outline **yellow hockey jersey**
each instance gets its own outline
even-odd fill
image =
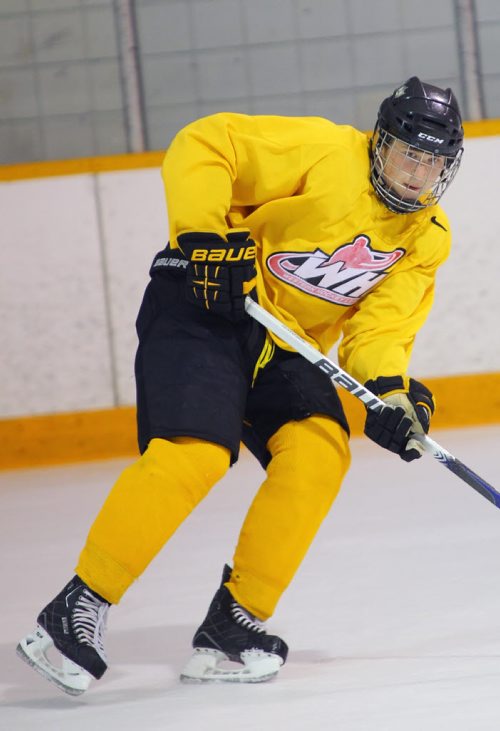
[[[436,270],[448,255],[451,241],[448,220],[439,205],[409,214],[394,214],[379,200],[370,182],[369,140],[365,134],[349,126],[340,126],[322,118],[293,118],[222,113],[200,119],[179,131],[166,153],[163,170],[169,220],[171,246],[177,247],[177,234],[188,231],[213,231],[223,235],[231,228],[248,228],[257,246],[257,289],[259,302],[295,332],[326,354],[342,334],[339,350],[340,365],[361,382],[382,375],[406,375],[414,339],[431,309]]]

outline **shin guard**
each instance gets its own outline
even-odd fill
[[[272,458],[267,469],[267,477],[253,501],[242,528],[234,558],[234,567],[230,581],[227,585],[235,599],[259,619],[266,620],[272,613],[281,595],[291,581],[338,492],[350,462],[350,454],[347,434],[339,424],[325,416],[315,415],[304,420],[287,423],[272,436],[268,443]]]
[[[225,447],[188,437],[179,437],[174,440],[153,439],[140,459],[124,471],[112,489],[91,528],[75,572],[95,591],[111,603],[117,603],[130,584],[140,575],[169,538],[210,489],[223,475],[229,466],[229,452]]]

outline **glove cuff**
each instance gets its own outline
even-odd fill
[[[384,397],[398,393],[408,393],[410,390],[410,378],[397,375],[399,376],[380,376],[375,379],[370,379],[363,385],[378,397]]]
[[[177,244],[179,248],[186,257],[190,259],[194,248],[202,246],[206,248],[227,248],[227,243],[224,238],[215,232],[207,231],[187,231],[177,235]]]
[[[430,420],[435,410],[435,402],[432,392],[423,384],[415,379],[401,376],[380,376],[376,379],[368,380],[365,385],[371,392],[385,400],[386,398],[395,394],[402,393],[406,394],[409,400],[416,412],[417,416],[427,434],[429,428]]]
[[[421,406],[426,408],[430,413],[430,417],[435,413],[435,400],[431,391],[423,384],[410,377],[409,382],[409,396],[416,406]]]

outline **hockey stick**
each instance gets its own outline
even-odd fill
[[[367,408],[378,409],[385,405],[383,401],[366,389],[357,381],[343,370],[334,362],[322,354],[248,296],[245,301],[246,312],[270,331],[329,376],[332,381],[348,391],[364,403]],[[414,435],[423,445],[426,451],[456,475],[497,507],[500,507],[500,493],[468,467],[429,437],[425,435]]]

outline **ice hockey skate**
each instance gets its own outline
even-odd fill
[[[93,591],[76,575],[64,588],[39,614],[35,631],[21,640],[17,647],[17,654],[36,671],[70,695],[80,695],[88,688],[92,678],[100,679],[107,668],[103,639],[109,603]],[[53,654],[59,654],[59,665],[54,664],[47,654],[52,650]]]
[[[288,651],[286,643],[279,637],[267,634],[263,623],[238,604],[224,585],[229,579],[231,574],[231,567],[225,566],[221,585],[212,601],[205,619],[196,632],[193,639],[194,653],[186,665],[180,677],[183,682],[237,682],[254,683],[263,682],[273,679],[286,660]],[[237,663],[240,667],[227,667],[227,663]]]

